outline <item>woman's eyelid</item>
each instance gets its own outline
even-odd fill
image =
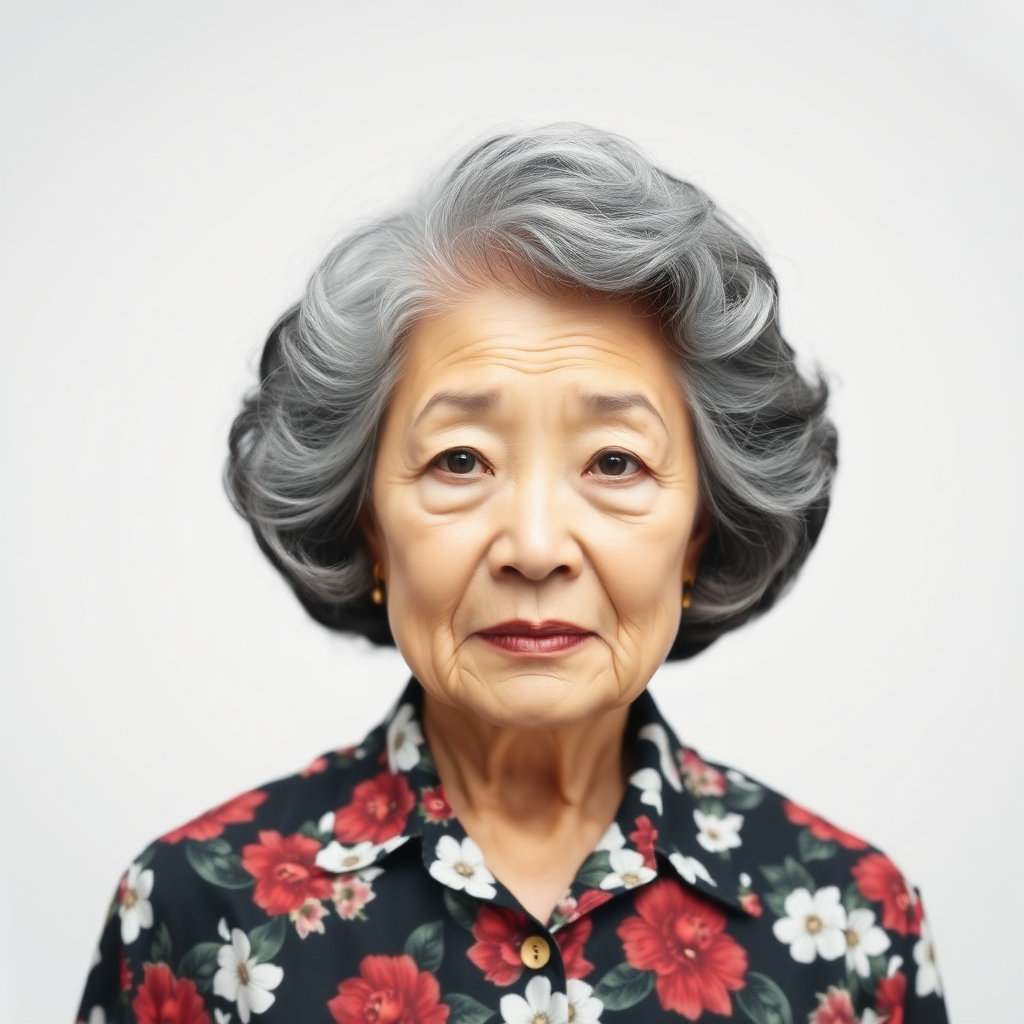
[[[493,474],[493,470],[485,458],[474,448],[464,445],[447,448],[434,456],[429,462],[429,466],[436,469],[450,477],[466,479],[471,479],[482,474],[475,471],[481,470],[486,474]],[[464,473],[459,473],[447,468],[444,464],[445,458],[455,453],[465,453],[470,455],[476,460],[477,464],[471,471]]]
[[[644,460],[628,450],[618,447],[609,447],[601,450],[594,455],[587,464],[585,474],[611,481],[630,479],[649,469]],[[469,479],[483,474],[492,475],[495,471],[477,449],[464,445],[447,448],[433,456],[428,465],[449,476]],[[608,474],[595,471],[600,459],[610,455],[620,456],[629,462],[635,464],[635,468],[622,474]],[[478,463],[471,471],[464,473],[456,473],[444,465],[444,459],[455,453],[465,453],[471,455]]]
[[[618,481],[631,479],[643,472],[649,471],[644,459],[625,449],[613,447],[603,449],[593,456],[587,467],[587,474],[611,481]],[[595,472],[595,468],[603,458],[610,455],[620,456],[635,464],[636,468],[629,472],[621,474],[606,474]]]

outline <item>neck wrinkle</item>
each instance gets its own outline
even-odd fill
[[[522,730],[494,726],[449,705],[441,704],[425,693],[423,719],[426,740],[455,816],[516,818],[524,824],[557,827],[555,820],[585,816],[613,801],[617,807],[625,792],[628,774],[623,746],[630,706],[614,709],[592,720],[557,729]]]

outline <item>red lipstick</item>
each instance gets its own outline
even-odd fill
[[[558,620],[547,620],[537,623],[526,620],[510,620],[478,631],[478,635],[485,641],[509,654],[537,657],[564,654],[581,646],[593,632],[575,624]]]

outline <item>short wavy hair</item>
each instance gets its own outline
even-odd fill
[[[317,622],[385,645],[394,643],[385,609],[371,602],[372,562],[356,517],[370,494],[378,426],[401,367],[403,340],[425,315],[452,302],[489,268],[513,269],[532,286],[644,299],[658,315],[694,425],[702,495],[715,522],[669,660],[692,656],[729,630],[771,607],[801,567],[822,529],[837,462],[837,433],[825,413],[828,386],[819,372],[813,380],[802,375],[779,327],[777,283],[763,255],[700,189],[661,170],[628,140],[589,126],[563,123],[496,134],[468,148],[429,179],[409,201],[355,230],[337,244],[312,274],[302,299],[273,326],[262,352],[259,386],[246,396],[232,427],[225,483],[235,507],[250,524],[259,544]]]

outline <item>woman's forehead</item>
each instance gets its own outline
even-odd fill
[[[633,380],[634,387],[646,381],[655,386],[666,376],[675,377],[674,360],[655,317],[638,313],[633,302],[594,296],[562,295],[509,291],[497,285],[477,290],[456,305],[419,323],[406,341],[404,384],[416,391],[444,387],[450,389],[470,381],[501,380],[515,375],[559,377],[563,386],[575,376],[581,379],[603,373]]]

